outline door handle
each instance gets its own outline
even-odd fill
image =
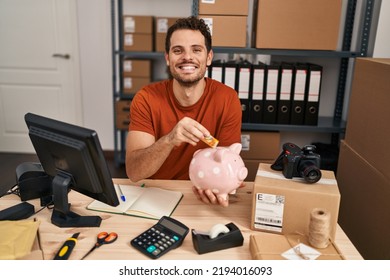
[[[68,54],[60,54],[56,53],[52,55],[52,57],[56,57],[66,59],[70,59],[70,55]]]

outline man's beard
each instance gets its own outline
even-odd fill
[[[204,78],[205,72],[205,71],[202,73],[198,73],[200,74],[192,78],[184,79],[177,73],[170,70],[170,67],[167,67],[167,71],[171,79],[172,78],[173,78],[178,81],[179,84],[184,87],[191,87],[195,85],[201,80]]]

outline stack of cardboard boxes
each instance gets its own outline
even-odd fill
[[[322,176],[318,182],[313,184],[306,183],[303,178],[298,178],[289,179],[285,178],[281,171],[273,171],[270,164],[261,163],[254,182],[252,208],[251,223],[251,229],[260,232],[252,234],[250,241],[250,249],[253,259],[279,259],[300,258],[297,254],[291,251],[294,247],[299,246],[303,249],[309,247],[308,256],[313,259],[315,254],[315,259],[345,259],[332,241],[326,248],[313,248],[308,241],[309,229],[311,214],[314,209],[321,209],[329,214],[330,239],[334,240],[336,232],[340,200],[340,194],[335,176],[332,171],[321,170]]]
[[[341,144],[337,173],[342,198],[341,202],[339,224],[365,259],[390,259],[390,228],[389,224],[390,218],[390,165],[388,161],[390,157],[389,141],[390,135],[390,113],[389,109],[390,99],[390,59],[368,58],[357,58],[354,72],[347,123],[345,139]]]
[[[128,128],[130,121],[130,114],[129,116],[131,101],[129,100],[117,100],[115,103],[116,118],[115,119],[116,125],[116,129],[123,130],[128,130]]]
[[[143,16],[123,15],[123,50],[128,51],[153,51],[153,16]],[[134,94],[143,86],[149,84],[151,81],[151,64],[150,60],[132,60],[124,58],[122,62],[123,84],[122,86],[124,94]]]
[[[212,0],[214,1],[206,0],[199,0],[199,18],[202,18],[208,25],[210,29],[212,37],[212,43],[214,47],[247,47],[247,27],[249,0]]]
[[[151,60],[146,60],[128,59],[124,58],[122,62],[122,66],[123,94],[128,95],[134,94],[144,86],[151,82]],[[115,105],[116,107],[116,128],[122,130],[127,130],[129,124],[130,100],[117,100]]]
[[[151,60],[141,60],[123,59],[122,63],[123,67],[123,94],[133,94],[143,87],[151,82]]]
[[[126,51],[153,51],[153,16],[145,16],[123,15],[123,49]]]

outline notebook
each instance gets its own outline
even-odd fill
[[[95,200],[87,206],[87,209],[96,211],[127,215],[158,220],[163,216],[170,216],[176,208],[184,195],[180,192],[154,187],[143,187],[131,185],[124,185],[114,184],[120,204],[114,207],[99,201]],[[120,195],[125,196],[125,201],[122,201]]]

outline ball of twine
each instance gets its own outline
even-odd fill
[[[309,231],[309,235],[308,240],[311,246],[322,249],[322,248],[326,248],[329,244],[330,234],[330,212],[325,209],[316,208],[312,210],[310,216]]]

